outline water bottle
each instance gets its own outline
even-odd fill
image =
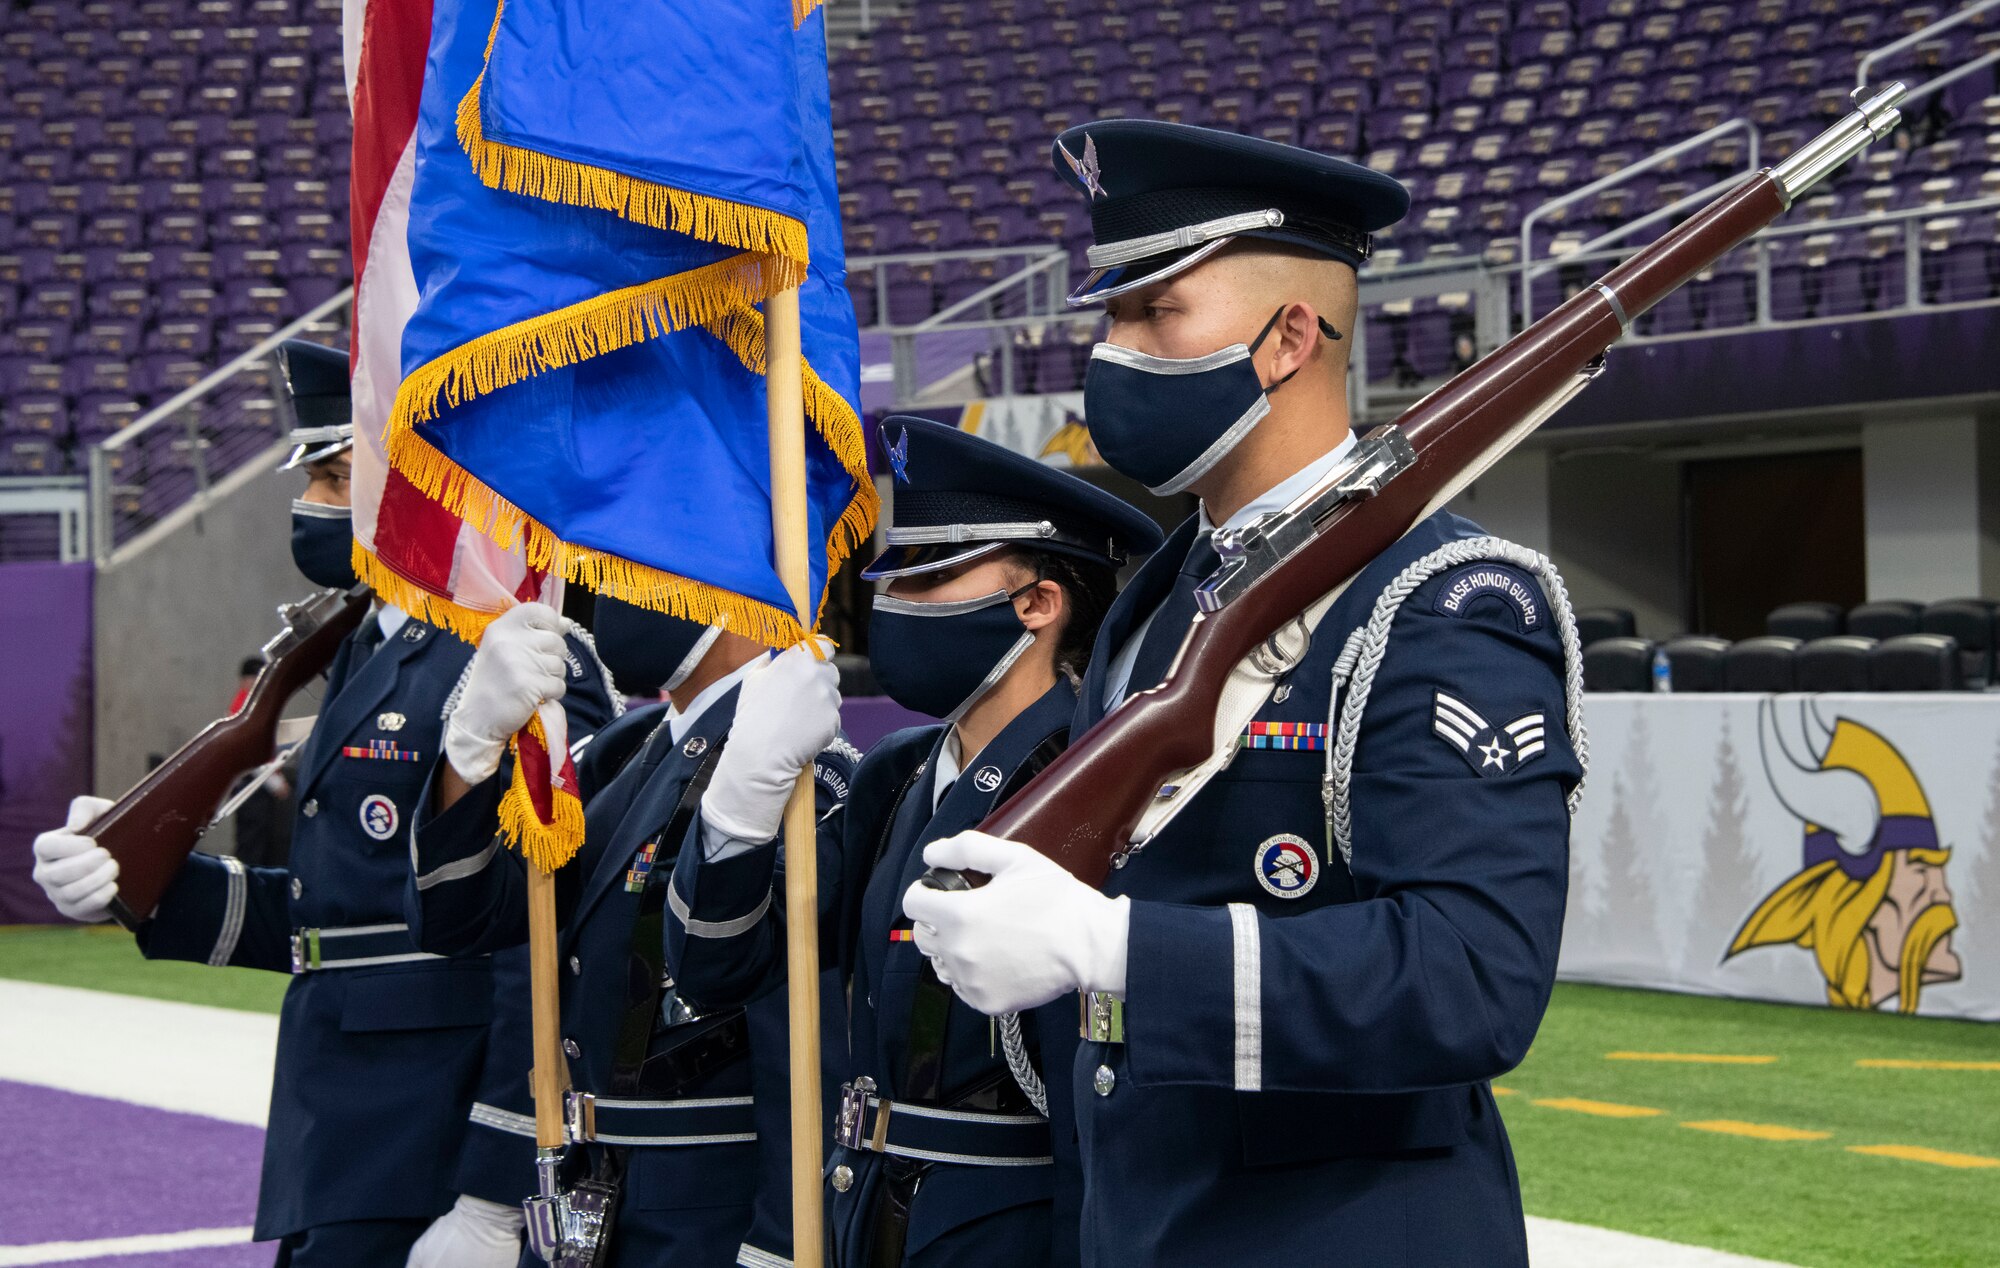
[[[1652,688],[1655,693],[1672,693],[1670,662],[1664,648],[1657,648],[1653,654],[1651,669]]]

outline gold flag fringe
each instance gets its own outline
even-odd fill
[[[679,189],[621,172],[486,139],[481,118],[482,73],[457,107],[457,138],[477,175],[487,187],[551,202],[603,210],[627,220],[706,241],[788,259],[803,267],[808,257],[808,236],[804,222],[760,207]]]
[[[795,29],[806,21],[822,4],[824,0],[793,0],[793,17]]]
[[[516,758],[510,784],[498,807],[499,834],[533,866],[550,874],[573,859],[585,837],[585,812],[577,795],[559,787],[551,787],[552,822],[542,822],[535,809],[525,781],[525,764],[520,758],[518,737],[509,741]],[[547,738],[538,717],[531,717],[526,729],[548,750]],[[551,759],[560,760],[560,754],[550,753]]]
[[[439,397],[450,407],[522,381],[546,369],[564,368],[596,356],[715,319],[779,290],[803,282],[804,270],[783,259],[747,252],[679,274],[621,289],[481,335],[417,368],[400,385],[388,428],[389,435],[437,416]]]
[[[627,317],[616,342],[602,343],[564,322],[573,318],[586,324],[603,316],[590,311],[629,292],[620,292],[476,339],[420,368],[403,383],[385,438],[389,463],[424,494],[507,550],[523,545],[526,563],[639,606],[730,630],[773,647],[790,646],[806,636],[794,613],[721,588],[562,539],[456,463],[416,431],[417,423],[438,417],[440,396],[449,406],[509,386],[540,371],[625,345],[631,326]],[[865,440],[857,413],[806,363],[804,367],[806,412],[823,441],[854,479],[854,493],[827,536],[828,583],[848,556],[871,536],[879,511],[879,499],[866,466]],[[469,608],[436,595],[392,569],[357,543],[352,554],[356,574],[387,602],[474,643],[498,613]],[[755,373],[764,373],[763,318],[746,302],[725,311],[704,313],[698,322]]]

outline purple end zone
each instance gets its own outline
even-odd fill
[[[0,1081],[0,1123],[6,1123],[7,1146],[0,1156],[0,1245],[20,1245],[249,1225],[253,1222],[264,1132],[259,1128],[14,1082]],[[269,1264],[274,1247],[246,1245],[73,1262],[140,1268],[177,1268],[199,1264],[219,1268]]]

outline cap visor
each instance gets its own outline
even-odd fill
[[[866,580],[880,580],[937,571],[958,566],[999,550],[1010,543],[998,542],[972,542],[958,544],[891,546],[881,553],[860,575]]]
[[[1068,306],[1080,308],[1166,280],[1207,259],[1236,239],[1232,238],[1217,239],[1188,250],[1157,255],[1128,264],[1093,270],[1067,298]]]

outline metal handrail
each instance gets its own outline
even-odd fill
[[[847,270],[851,273],[862,267],[893,264],[930,264],[943,261],[969,259],[997,259],[1011,256],[1036,257],[1047,255],[1065,255],[1064,249],[1052,245],[1040,246],[996,246],[983,248],[963,248],[944,251],[895,253],[848,257],[846,261]]]
[[[1749,120],[1739,117],[1727,121],[1625,166],[1580,188],[1540,204],[1524,217],[1520,231],[1521,267],[1534,269],[1532,273],[1525,273],[1522,291],[1522,317],[1524,326],[1533,322],[1531,287],[1526,284],[1528,279],[1555,266],[1549,262],[1535,267],[1532,260],[1532,231],[1537,221],[1553,211],[1573,204],[1643,172],[1651,170],[1691,150],[1702,147],[1731,132],[1745,132],[1749,139],[1748,166],[1744,175],[1756,172],[1760,164],[1760,132]]]
[[[1054,273],[1066,277],[1067,265],[1067,254],[1058,251],[1038,259],[1026,267],[940,310],[917,324],[914,329],[919,331],[947,329],[947,319],[970,307],[1023,284],[1044,273]]]
[[[1942,31],[1958,25],[1984,12],[2000,6],[2000,0],[1976,0],[1976,2],[1866,54],[1857,62],[1855,94],[1860,94],[1869,87],[1868,73],[1875,64]],[[1991,62],[2000,52],[1977,60],[1906,94],[1904,103],[1935,89],[1979,66]]]
[[[122,447],[169,415],[202,396],[252,363],[271,356],[283,342],[297,337],[299,333],[352,299],[355,288],[349,286],[194,384],[150,410],[97,446],[108,450]]]

